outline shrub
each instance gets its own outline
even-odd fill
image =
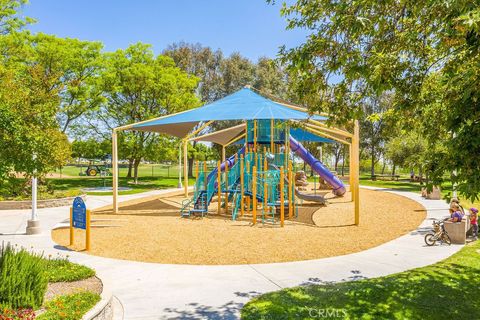
[[[24,249],[17,250],[8,244],[6,246],[2,244],[0,255],[0,305],[14,309],[21,308],[32,308],[37,309],[42,305],[48,282],[44,268],[45,264],[41,256],[30,253]]]

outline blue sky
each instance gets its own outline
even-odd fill
[[[23,15],[37,19],[37,23],[28,28],[33,31],[86,40],[94,40],[103,42],[106,50],[111,51],[139,41],[152,44],[155,52],[160,53],[168,44],[181,41],[200,43],[215,49],[219,48],[228,55],[235,51],[255,61],[262,56],[275,57],[280,46],[284,44],[288,47],[297,46],[305,40],[306,33],[302,30],[285,31],[286,21],[280,14],[280,4],[270,5],[262,0],[117,0],[32,0],[23,10]]]

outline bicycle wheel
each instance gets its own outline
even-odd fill
[[[444,233],[442,236],[442,241],[448,245],[451,245],[451,240],[448,234]]]
[[[424,239],[426,244],[428,245],[426,246],[431,246],[435,245],[436,241],[435,236],[433,233],[429,233],[427,234],[426,234]]]

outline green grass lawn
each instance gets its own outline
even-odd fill
[[[119,194],[122,195],[139,193],[157,189],[177,188],[178,178],[168,177],[143,177],[139,179],[138,184],[134,184],[132,179],[122,178],[119,179],[119,186],[132,188],[132,190],[124,191],[120,191]],[[61,179],[57,178],[52,178],[48,179],[53,185],[55,190],[63,191],[76,192],[79,194],[84,193],[80,190],[83,188],[100,187],[106,186],[111,187],[112,185],[112,177],[103,178],[97,177],[92,178],[88,177],[80,177],[78,178],[65,178]],[[112,195],[112,192],[87,192],[88,195]],[[190,179],[188,184],[193,185],[195,179]]]
[[[257,297],[244,306],[241,313],[243,319],[310,319],[314,318],[331,319],[340,317],[346,319],[480,319],[480,300],[478,296],[480,284],[480,242],[477,241],[466,246],[460,251],[449,258],[433,265],[379,278],[332,284],[303,286],[282,290]],[[322,312],[325,317],[318,316]]]
[[[178,177],[178,165],[174,165],[150,164],[140,164],[138,170],[138,177]],[[57,169],[53,172],[55,173],[73,177],[80,177],[80,173],[84,174],[87,167],[87,165],[83,165],[82,167],[73,166],[69,165],[61,168],[63,169]],[[128,171],[127,167],[123,165],[119,165],[119,176],[126,176]],[[108,169],[111,171],[111,168]]]
[[[360,184],[364,186],[369,186],[386,188],[394,190],[414,192],[420,192],[422,187],[419,183],[411,182],[405,179],[398,181],[385,181],[381,180],[373,181],[371,180],[370,176],[360,176]],[[452,196],[452,185],[448,180],[441,185],[441,192],[444,199]],[[459,198],[463,207],[465,208],[476,207],[480,207],[480,200],[475,201],[473,202],[464,198],[459,194]]]

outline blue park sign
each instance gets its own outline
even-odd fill
[[[86,206],[82,198],[80,197],[76,197],[73,202],[72,210],[73,226],[74,228],[85,229],[86,229]]]

